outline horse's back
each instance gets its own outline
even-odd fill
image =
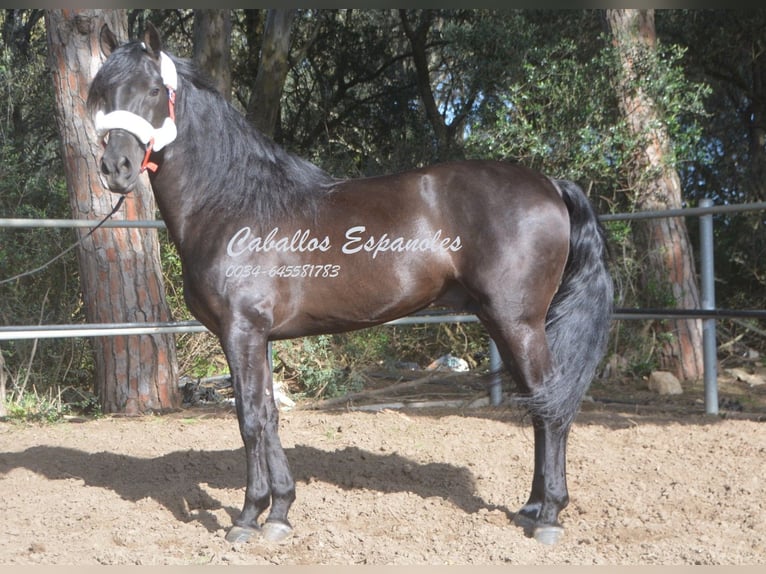
[[[384,176],[344,181],[336,187],[334,193],[340,194],[329,205],[335,218],[347,213],[357,216],[363,213],[382,224],[397,227],[407,224],[441,230],[448,237],[461,236],[463,248],[455,256],[455,262],[464,258],[466,264],[492,260],[495,267],[505,257],[521,254],[529,257],[539,251],[567,252],[569,237],[569,214],[560,192],[551,179],[537,171],[515,163],[486,160],[463,160],[424,167]]]
[[[431,207],[443,207],[436,203],[441,198],[481,201],[490,206],[500,205],[518,201],[560,201],[561,195],[548,177],[537,171],[522,165],[510,162],[489,160],[460,160],[411,169],[392,174],[353,179],[340,180],[332,189],[332,193],[366,194],[369,200],[373,194],[385,201],[393,196],[417,201],[419,197],[424,200],[432,200]]]
[[[462,160],[413,169],[390,175],[346,180],[334,187],[326,203],[327,218],[366,217],[386,225],[398,226],[409,222],[439,228],[451,235],[459,234],[469,239],[476,249],[494,249],[523,236],[541,226],[549,233],[559,229],[568,238],[568,214],[560,192],[551,180],[539,172],[515,163],[486,160]]]

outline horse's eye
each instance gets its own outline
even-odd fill
[[[155,97],[159,95],[160,93],[160,89],[158,88],[153,88],[150,92],[150,96],[153,97]]]

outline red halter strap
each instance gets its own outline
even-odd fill
[[[142,173],[148,169],[155,173],[159,166],[155,163],[150,161],[150,156],[153,150],[154,138],[151,138],[148,143],[146,148],[145,155],[140,168],[140,172]],[[176,92],[169,86],[167,86],[168,96],[169,116],[171,120],[175,122],[175,108]]]
[[[146,148],[145,155],[140,168],[140,173],[142,173],[148,169],[155,173],[159,166],[155,163],[150,161],[150,156],[153,150],[154,138],[151,138],[148,143]]]

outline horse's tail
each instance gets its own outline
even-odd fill
[[[605,232],[592,205],[581,188],[571,181],[553,180],[562,195],[570,216],[570,250],[560,286],[552,302],[546,318],[546,334],[553,357],[554,372],[541,388],[533,393],[528,404],[531,412],[567,427],[572,423],[606,349],[613,305],[613,284],[608,269],[608,251]]]

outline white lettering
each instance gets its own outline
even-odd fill
[[[400,236],[391,238],[387,233],[383,233],[380,237],[370,236],[365,239],[363,235],[366,230],[366,226],[355,226],[347,230],[345,236],[346,240],[341,249],[344,254],[353,254],[363,251],[370,253],[374,260],[380,253],[389,252],[430,252],[449,251],[454,252],[463,248],[459,235],[454,238],[446,237],[442,238],[442,230],[437,230],[432,237],[414,238],[407,238]]]
[[[449,237],[443,236],[442,230],[436,230],[432,236],[407,237],[401,236],[390,236],[387,232],[379,236],[366,235],[366,226],[354,226],[346,229],[345,240],[340,250],[345,254],[368,253],[374,260],[380,253],[429,252],[434,253],[447,251],[456,252],[462,248],[461,236]],[[249,225],[239,229],[229,240],[226,251],[230,257],[237,257],[250,253],[264,253],[269,252],[288,253],[327,252],[332,248],[329,236],[319,237],[313,236],[310,230],[299,229],[291,235],[280,235],[278,227],[272,228],[265,236],[255,235]],[[230,268],[229,273],[237,273]]]
[[[344,254],[353,254],[359,252],[363,247],[363,245],[355,246],[352,247],[352,244],[362,242],[361,238],[356,237],[354,234],[358,233],[362,233],[366,230],[366,226],[355,226],[347,230],[345,236],[347,240],[344,244],[341,249]]]
[[[247,226],[240,229],[232,236],[227,245],[227,254],[231,257],[237,257],[246,253],[253,253],[274,251],[283,253],[310,252],[317,251],[326,252],[330,250],[331,244],[329,237],[320,238],[312,237],[310,230],[297,230],[292,237],[284,236],[278,237],[279,228],[275,227],[264,237],[260,236],[254,236],[251,228]]]
[[[249,227],[243,227],[236,233],[231,238],[227,246],[227,254],[232,257],[235,257],[245,252],[246,246],[244,249],[242,246],[252,233]]]

